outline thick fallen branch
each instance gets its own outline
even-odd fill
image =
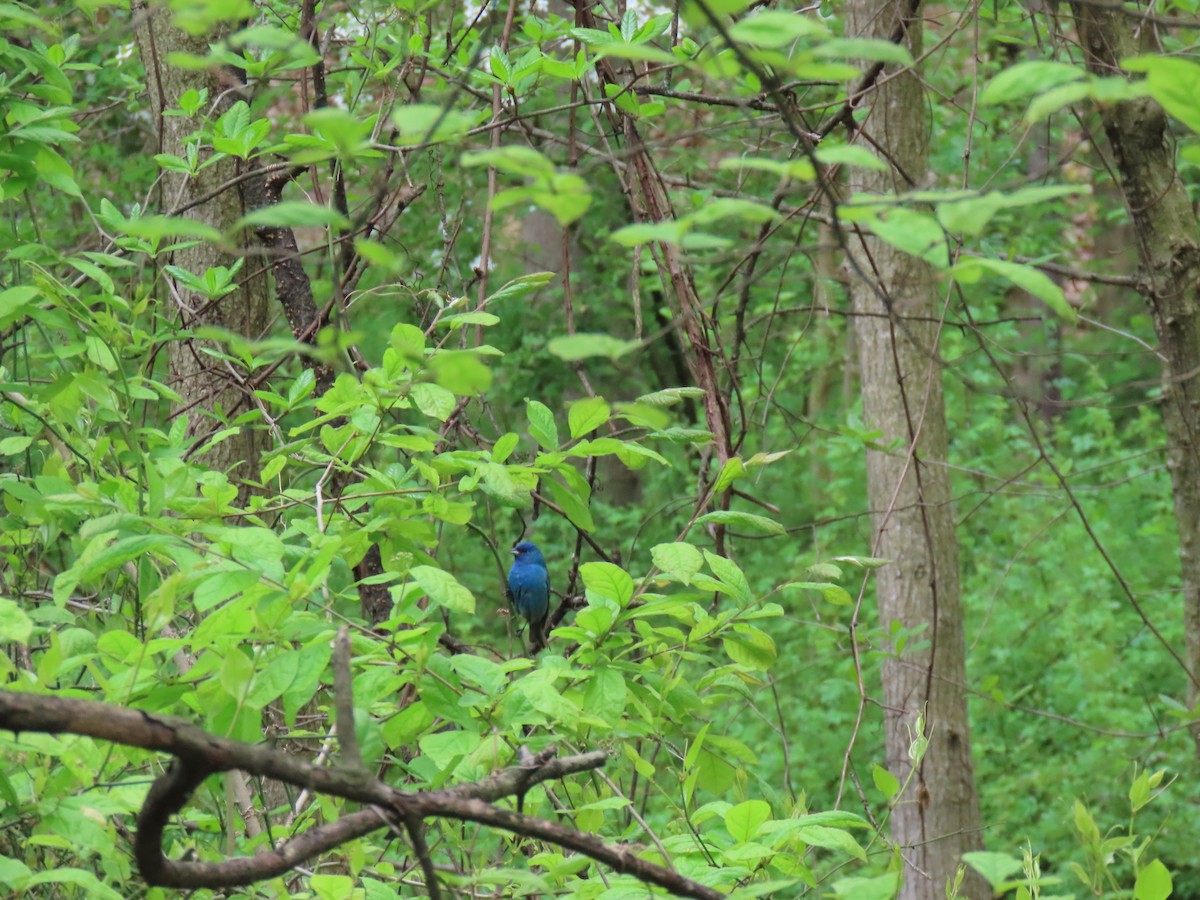
[[[94,702],[13,691],[0,691],[0,728],[11,731],[77,734],[174,755],[172,766],[151,787],[139,816],[134,851],[141,873],[149,884],[188,889],[245,885],[280,875],[307,859],[382,827],[403,828],[429,818],[445,818],[489,825],[568,848],[679,896],[719,900],[723,894],[639,857],[627,848],[607,844],[595,837],[549,821],[493,806],[500,798],[522,795],[535,784],[598,768],[608,759],[603,750],[557,759],[544,751],[528,765],[506,768],[485,779],[434,792],[412,792],[393,789],[363,770],[319,767],[266,744],[253,745],[222,738],[181,719]],[[207,776],[233,769],[369,805],[332,823],[315,827],[280,846],[251,856],[212,862],[166,860],[162,853],[163,829]]]

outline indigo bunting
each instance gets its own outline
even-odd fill
[[[529,624],[535,642],[540,639],[549,613],[550,581],[545,559],[537,546],[529,541],[520,541],[511,551],[515,558],[507,577],[507,596],[510,603]]]

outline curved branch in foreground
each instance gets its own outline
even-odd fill
[[[15,691],[0,691],[0,730],[76,734],[174,755],[172,766],[151,787],[139,816],[134,850],[140,871],[149,884],[180,888],[241,886],[282,874],[303,861],[382,827],[393,827],[427,818],[445,818],[488,825],[571,849],[620,872],[661,887],[678,896],[720,900],[724,894],[643,859],[627,848],[607,844],[595,837],[552,822],[493,806],[494,801],[524,792],[535,784],[602,767],[608,756],[603,750],[547,761],[545,752],[533,760],[536,765],[505,768],[482,780],[432,792],[408,792],[389,787],[365,771],[319,767],[265,744],[253,745],[222,738],[181,719],[96,702]],[[179,811],[193,792],[209,775],[234,769],[365,804],[369,807],[308,831],[274,849],[218,862],[172,861],[162,855],[162,833],[171,815]]]

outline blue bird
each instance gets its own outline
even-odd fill
[[[532,639],[535,643],[539,641],[549,613],[550,581],[545,559],[537,546],[529,541],[520,541],[511,551],[515,558],[507,577],[507,597],[510,604],[530,624]]]

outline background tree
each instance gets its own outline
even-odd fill
[[[948,442],[939,347],[948,305],[945,287],[939,293],[929,261],[861,231],[845,240],[859,356],[863,416],[879,430],[882,447],[867,451],[868,498],[874,519],[872,554],[892,561],[875,574],[880,620],[899,644],[919,634],[924,648],[887,660],[881,668],[888,768],[900,780],[912,766],[914,746],[923,747],[912,780],[913,800],[895,807],[891,832],[908,864],[899,897],[916,898],[939,896],[955,881],[964,853],[983,847],[968,718],[963,612],[950,473],[946,465]],[[930,125],[919,64],[878,69],[866,115],[860,125],[863,137],[889,164],[885,170],[851,170],[849,205],[903,194],[927,182]],[[908,3],[864,0],[847,5],[847,30],[854,35],[895,41],[916,61],[923,55],[923,31],[918,9]],[[918,229],[904,208],[883,211],[889,227]],[[968,896],[987,896],[987,885],[975,874],[964,888]],[[925,255],[945,255],[945,242],[937,235]]]
[[[1187,8],[1122,9],[1139,28],[1158,27],[1164,51],[1112,78],[1086,70],[1071,20],[1016,3],[920,10],[930,41],[886,21],[727,0],[654,8],[368,3],[193,3],[126,11],[102,3],[0,4],[0,216],[0,629],[6,690],[0,694],[0,881],[13,893],[128,897],[152,881],[215,894],[328,896],[691,895],[884,897],[941,890],[974,826],[941,843],[943,811],[970,820],[969,778],[933,779],[969,703],[984,852],[967,851],[958,894],[1182,896],[1194,888],[1195,808],[1171,780],[1195,778],[1177,563],[1155,320],[1138,305],[1144,279],[1113,246],[1126,223],[1093,137],[1105,116],[1164,108],[1180,187],[1192,189],[1194,113]],[[555,593],[545,647],[522,640],[502,599],[509,546],[524,536],[545,550]],[[895,619],[887,591],[920,564],[938,566],[939,610]],[[930,745],[897,746],[896,674],[917,671]],[[966,671],[940,671],[959,641],[939,591],[961,577]],[[883,540],[923,501],[918,538],[892,550]],[[239,323],[239,316],[266,281],[268,322]],[[182,382],[171,355],[204,365]],[[922,810],[925,835],[905,831]]]

